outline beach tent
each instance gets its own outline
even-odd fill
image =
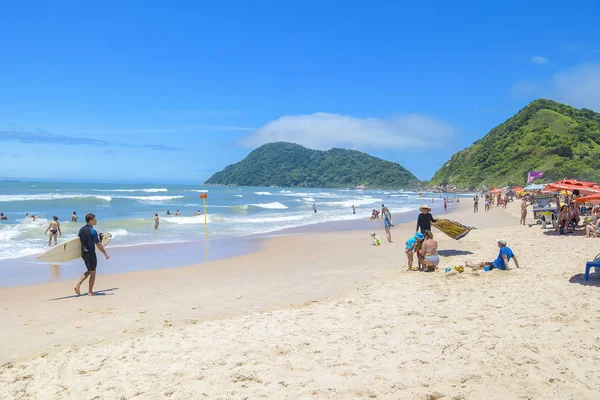
[[[527,191],[533,191],[542,190],[544,189],[546,185],[544,184],[532,184],[530,185],[529,185],[522,190]]]

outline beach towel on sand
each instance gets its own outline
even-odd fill
[[[448,236],[454,239],[459,240],[470,232],[470,230],[475,229],[474,227],[469,227],[461,224],[455,221],[444,219],[437,219],[437,221],[431,224]]]

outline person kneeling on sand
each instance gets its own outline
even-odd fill
[[[419,259],[419,267],[413,269],[414,252],[419,250],[419,248],[422,244],[425,236],[421,232],[417,232],[411,237],[406,241],[405,253],[406,253],[408,261],[408,267],[407,271],[419,271],[421,263]]]
[[[435,269],[436,271],[440,260],[437,250],[438,248],[438,243],[433,239],[433,235],[431,231],[426,231],[424,234],[425,238],[422,247],[419,251],[419,255],[420,261],[423,266],[423,270],[430,270]]]
[[[517,258],[512,251],[507,245],[506,239],[497,239],[498,246],[500,249],[497,259],[492,262],[484,262],[474,263],[468,260],[465,262],[465,266],[472,268],[473,270],[482,269],[487,266],[491,268],[496,268],[502,270],[509,270],[509,263],[512,257],[517,268],[519,268],[519,264]]]
[[[380,246],[381,244],[380,238],[377,236],[375,232],[372,232],[371,235],[371,237],[373,241],[372,245],[376,246]]]

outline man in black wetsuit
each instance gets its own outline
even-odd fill
[[[96,247],[102,252],[108,261],[109,256],[101,242],[96,231],[93,227],[97,222],[95,215],[90,213],[86,215],[86,225],[80,229],[78,236],[81,243],[81,256],[86,266],[87,270],[81,277],[74,289],[74,290],[79,296],[80,292],[80,286],[88,277],[90,278],[88,295],[90,296],[94,295],[93,290],[96,272],[97,260],[95,251]]]
[[[420,208],[421,213],[418,215],[416,231],[422,230],[421,231],[424,235],[426,231],[431,231],[431,223],[436,221],[430,213],[431,209],[426,205]]]

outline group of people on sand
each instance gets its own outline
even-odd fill
[[[440,257],[438,251],[438,243],[434,238],[432,231],[432,223],[437,221],[431,213],[431,209],[429,206],[425,205],[420,208],[420,213],[417,218],[416,231],[405,243],[405,253],[407,257],[408,265],[407,271],[433,271],[437,270],[440,263]],[[493,269],[508,270],[510,259],[514,260],[515,266],[519,268],[518,260],[510,248],[509,248],[505,239],[498,239],[497,244],[500,250],[497,258],[493,261],[488,261],[474,262],[468,261],[464,264],[474,270],[481,269]],[[388,235],[391,225],[391,215],[386,207],[382,204],[382,211],[384,211],[384,225],[388,242],[391,243],[391,234]],[[373,241],[373,245],[378,246],[382,243],[374,231],[371,235]],[[389,213],[389,224],[386,218]],[[416,256],[417,265],[414,265]]]

